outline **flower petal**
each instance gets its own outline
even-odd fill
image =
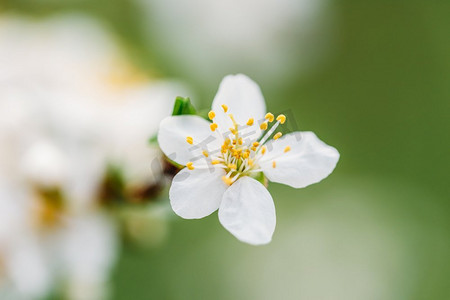
[[[209,215],[218,209],[224,193],[228,186],[222,181],[221,177],[226,175],[224,170],[220,168],[200,169],[189,170],[185,168],[178,173],[174,178],[169,193],[170,203],[175,213],[181,217],[187,219],[198,219]]]
[[[267,143],[267,152],[260,161],[260,165],[264,173],[270,181],[281,183],[297,188],[301,188],[320,181],[328,176],[334,169],[339,159],[339,154],[337,150],[321,141],[313,132],[293,132],[277,140],[272,140]],[[289,151],[285,152],[286,147],[290,147]]]
[[[250,244],[257,245],[266,244],[270,242],[276,225],[276,217],[274,204],[271,195],[261,183],[252,178],[246,176],[241,178],[228,188],[224,195],[219,210],[219,220],[224,227],[237,238],[242,241]]]
[[[212,108],[216,113],[216,117],[214,120],[218,125],[219,130],[223,133],[227,132],[233,124],[228,114],[232,114],[239,125],[246,127],[242,129],[244,139],[257,139],[261,134],[258,121],[264,120],[266,109],[264,98],[258,85],[248,77],[242,74],[236,75],[227,75],[222,81],[212,104]],[[246,125],[250,118],[254,118],[254,126],[249,126]],[[223,103],[229,108],[226,115],[222,108]]]
[[[158,143],[164,154],[174,161],[181,165],[185,165],[189,162],[194,162],[194,166],[206,166],[206,160],[201,151],[206,148],[209,152],[216,151],[220,151],[221,142],[223,142],[219,135],[213,133],[210,129],[210,123],[201,117],[189,115],[183,115],[181,116],[171,116],[164,119],[160,124],[158,135]],[[193,145],[189,144],[186,140],[187,137],[193,137]]]

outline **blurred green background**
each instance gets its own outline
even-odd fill
[[[126,246],[113,276],[114,299],[450,299],[450,214],[449,191],[450,35],[450,1],[333,1],[328,7],[332,40],[327,46],[327,57],[308,71],[294,68],[278,81],[265,74],[263,65],[257,71],[244,67],[231,72],[244,72],[260,84],[269,108],[274,111],[291,110],[300,130],[313,130],[322,139],[340,151],[341,159],[335,172],[322,183],[300,190],[274,184],[269,185],[277,210],[277,227],[272,244],[267,246],[255,247],[240,243],[219,225],[216,214],[202,220],[190,221],[174,217],[165,243],[148,251]],[[190,76],[196,71],[183,68],[155,42],[150,44],[147,17],[137,3],[123,0],[105,1],[3,1],[0,6],[3,11],[40,17],[67,11],[85,12],[99,19],[117,35],[132,60],[143,69],[160,77],[176,77],[189,84],[194,92],[196,102],[202,109],[208,107],[224,74],[216,74],[204,80],[199,76]],[[303,55],[294,41],[291,50],[295,56]],[[159,31],[157,26],[149,32]]]

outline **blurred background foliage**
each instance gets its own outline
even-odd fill
[[[326,57],[307,71],[293,68],[288,75],[274,78],[266,74],[263,64],[258,70],[244,67],[231,72],[244,72],[260,84],[270,109],[275,111],[291,110],[299,129],[315,131],[322,139],[340,151],[341,159],[335,172],[321,184],[298,190],[274,184],[269,187],[277,207],[278,225],[272,244],[264,247],[252,247],[238,242],[220,226],[215,216],[196,221],[174,219],[165,243],[150,250],[126,247],[113,277],[114,299],[450,299],[450,253],[449,183],[450,43],[450,1],[351,1],[341,0],[326,4],[332,37],[327,45]],[[158,26],[149,31],[148,16],[137,2],[121,0],[97,1],[68,0],[60,1],[2,0],[0,9],[9,13],[25,14],[38,18],[61,12],[80,12],[89,14],[100,20],[115,33],[134,63],[156,77],[175,77],[189,84],[196,95],[190,95],[200,108],[208,108],[223,74],[211,72],[211,77],[203,80],[194,70],[181,67],[170,54],[159,47],[152,34],[160,30]],[[295,40],[291,50],[294,57],[303,55]],[[185,45],[179,43],[177,51],[182,52]]]

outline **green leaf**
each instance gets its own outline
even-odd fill
[[[175,100],[174,106],[172,114],[173,116],[182,115],[195,115],[197,112],[195,108],[188,97],[185,98],[181,97],[177,97]]]

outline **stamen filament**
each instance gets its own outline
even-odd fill
[[[259,145],[263,145],[267,140],[273,133],[279,125],[280,123],[280,121],[277,121],[272,127],[264,136],[259,143],[261,144]]]

